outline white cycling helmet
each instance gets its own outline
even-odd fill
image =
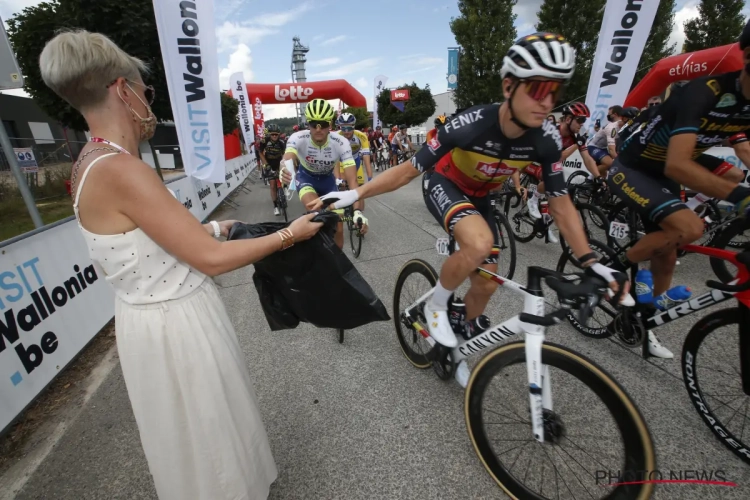
[[[337,121],[337,125],[342,126],[354,126],[356,122],[356,118],[353,114],[346,112],[348,113],[343,113],[338,117]]]
[[[522,79],[534,77],[544,77],[559,80],[569,80],[573,75],[575,67],[575,50],[562,36],[551,33],[535,33],[519,39],[512,45],[503,60],[503,64],[500,77],[504,78],[509,75]]]

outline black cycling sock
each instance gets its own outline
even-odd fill
[[[733,204],[737,204],[750,196],[750,187],[746,187],[744,186],[738,185],[729,195],[726,200],[727,201]]]

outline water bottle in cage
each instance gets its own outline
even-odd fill
[[[463,334],[465,319],[466,321],[466,306],[462,299],[454,296],[449,307],[449,321],[455,334]]]

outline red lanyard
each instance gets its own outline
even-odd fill
[[[90,140],[91,142],[102,143],[106,144],[118,150],[123,153],[127,154],[131,154],[126,150],[117,144],[108,140],[102,138],[96,137],[92,137]]]

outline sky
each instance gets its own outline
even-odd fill
[[[294,36],[298,36],[309,49],[306,68],[308,81],[344,78],[353,85],[367,98],[368,108],[373,109],[373,79],[380,73],[388,77],[388,87],[415,82],[421,87],[428,83],[433,93],[447,92],[447,49],[457,45],[449,26],[451,18],[459,15],[456,1],[440,0],[380,0],[375,3],[353,0],[347,3],[330,0],[279,0],[275,2],[261,2],[257,0],[215,0],[214,9],[221,89],[227,89],[230,75],[237,71],[243,71],[246,82],[265,83],[291,83],[291,54]],[[541,0],[519,0],[514,10],[517,15],[516,26],[519,37],[533,32]],[[698,15],[699,0],[676,0],[675,31],[671,38],[680,52],[684,39],[683,22]],[[4,20],[25,7],[38,4],[40,0],[0,0],[0,15]],[[293,105],[264,106],[265,119],[294,115]],[[7,92],[26,96],[23,90]],[[750,8],[746,1],[745,14],[750,16]]]

